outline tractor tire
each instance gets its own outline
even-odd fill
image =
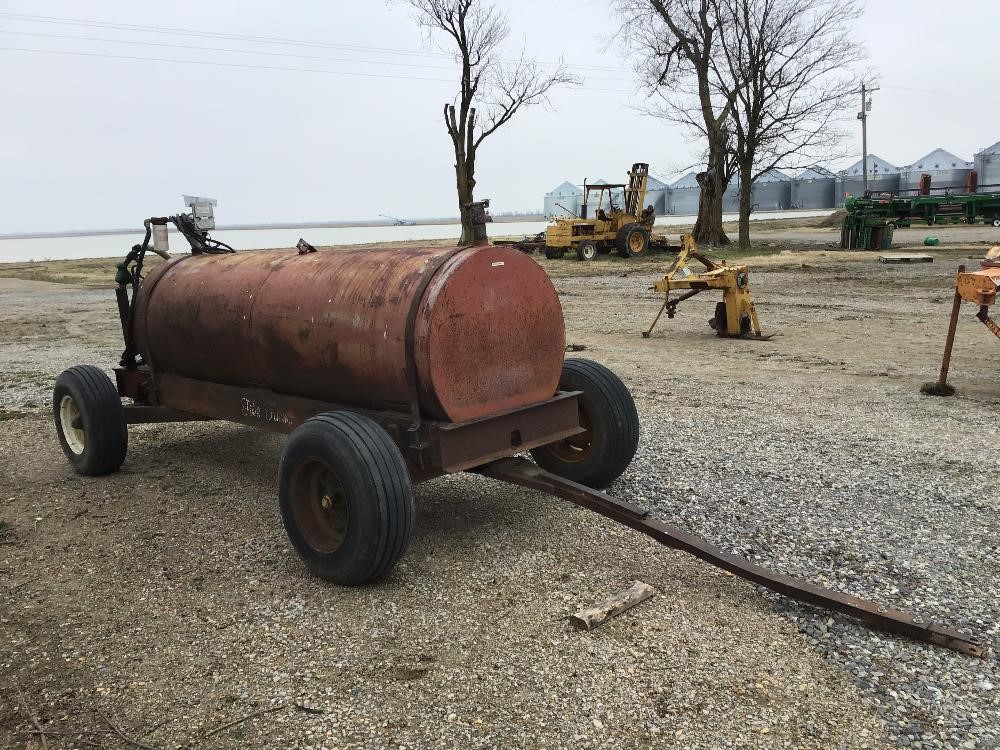
[[[619,255],[624,258],[643,255],[647,250],[649,246],[649,231],[640,224],[634,223],[626,225],[619,230],[616,237],[616,247]]]
[[[1000,218],[994,218],[991,224],[995,227],[1000,227]]]
[[[559,259],[563,258],[565,254],[565,248],[557,248],[549,246],[545,246],[545,257],[550,260]]]
[[[714,317],[711,322],[711,326],[719,337],[729,337],[727,322],[728,322],[725,302],[719,302],[716,304]],[[740,330],[739,337],[745,337],[750,334],[752,322],[749,315],[742,315],[740,322]]]
[[[565,360],[559,385],[561,391],[582,391],[578,401],[581,424],[587,432],[529,451],[534,460],[542,469],[575,482],[597,489],[605,487],[624,472],[631,462],[637,450],[639,434],[639,421],[635,405],[629,390],[617,375],[603,365],[587,359],[572,358]]]
[[[53,391],[53,414],[58,438],[63,451],[76,472],[88,476],[98,476],[110,474],[118,470],[124,461],[127,453],[128,434],[124,410],[117,389],[105,372],[95,366],[82,365],[69,368],[58,376]]]
[[[279,467],[278,486],[279,505],[283,523],[290,541],[309,569],[318,576],[340,585],[355,586],[370,583],[386,576],[402,556],[412,538],[414,519],[412,484],[404,458],[388,433],[370,418],[349,412],[333,411],[314,416],[295,429],[286,440]]]
[[[576,255],[578,260],[583,261],[590,261],[595,259],[598,253],[596,245],[592,240],[585,240],[576,245]]]

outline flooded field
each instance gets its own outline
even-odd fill
[[[317,246],[331,246],[419,240],[440,240],[459,236],[458,224],[427,224],[408,226],[313,227],[224,230],[213,232],[212,236],[238,249],[257,249],[293,247],[300,237]],[[143,240],[141,223],[134,234],[98,234],[67,236],[0,239],[0,263],[124,256],[131,246]],[[489,226],[490,236],[513,236],[534,234],[545,229],[546,222],[499,222]],[[756,219],[775,219],[823,216],[831,211],[813,211],[761,212],[752,215]],[[665,216],[657,218],[656,225],[664,227],[692,223],[692,216]],[[178,232],[171,230],[171,247],[175,250],[187,250],[186,244]],[[736,215],[724,215],[724,221],[736,220]]]

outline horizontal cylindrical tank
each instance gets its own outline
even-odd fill
[[[171,372],[192,378],[234,385],[264,387],[276,392],[376,410],[410,411],[415,401],[424,417],[458,423],[545,400],[556,392],[566,343],[561,305],[547,274],[529,257],[514,248],[484,246],[463,248],[347,249],[295,254],[268,252],[182,256],[157,266],[140,285],[134,320],[136,344],[154,373]]]

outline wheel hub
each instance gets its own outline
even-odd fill
[[[545,447],[555,455],[558,460],[568,463],[575,463],[583,461],[589,456],[593,443],[593,434],[591,421],[585,410],[580,406],[579,411],[580,424],[584,431]]]
[[[60,425],[67,445],[74,454],[81,455],[86,448],[85,435],[82,424],[82,419],[79,408],[74,399],[68,394],[62,397],[59,408]]]
[[[333,554],[345,543],[349,526],[349,513],[347,496],[335,472],[325,461],[314,458],[301,461],[293,471],[290,482],[291,509],[297,527],[305,542],[319,554]]]

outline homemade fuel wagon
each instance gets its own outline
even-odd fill
[[[149,219],[143,244],[135,246],[119,267],[117,296],[126,347],[113,382],[100,368],[74,366],[57,377],[53,398],[55,426],[65,455],[79,474],[100,475],[116,471],[126,458],[129,424],[223,419],[287,434],[278,471],[278,505],[289,540],[312,572],[337,584],[361,585],[384,577],[402,556],[412,535],[414,518],[413,484],[443,474],[469,471],[556,495],[780,593],[861,619],[874,626],[979,656],[985,651],[974,639],[916,616],[823,588],[763,568],[653,517],[648,511],[600,492],[629,466],[638,446],[639,420],[634,402],[624,382],[600,363],[564,357],[565,335],[560,300],[545,271],[526,254],[508,247],[338,249],[321,253],[302,240],[297,251],[233,253],[181,216],[171,218],[191,244],[191,253],[169,258],[143,274],[148,247],[166,257],[166,219]]]

